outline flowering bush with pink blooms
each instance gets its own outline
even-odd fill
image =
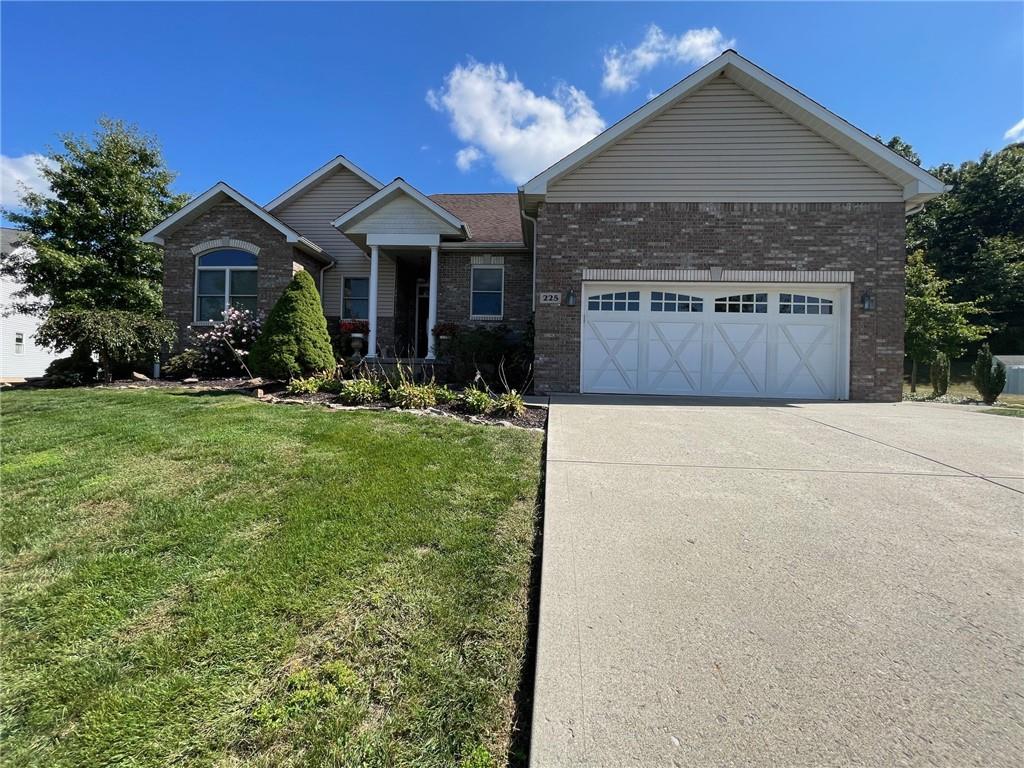
[[[212,376],[226,376],[249,375],[243,364],[261,331],[264,319],[262,314],[255,314],[249,310],[230,307],[224,312],[223,322],[202,331],[193,330],[192,335],[193,346],[201,353],[198,366],[203,375]]]

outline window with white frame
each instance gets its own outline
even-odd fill
[[[352,278],[344,278],[343,283],[342,308],[342,319],[350,319],[369,320],[369,278],[363,277],[354,277]]]
[[[221,322],[227,307],[257,311],[257,258],[253,254],[238,250],[218,250],[203,255],[197,258],[196,274],[195,322]]]
[[[24,354],[24,332],[16,332],[14,342],[14,354]]]
[[[503,314],[503,293],[504,271],[503,266],[483,265],[473,265],[471,273],[471,316],[482,318],[501,318]]]

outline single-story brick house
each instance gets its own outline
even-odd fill
[[[501,324],[535,335],[535,389],[544,392],[590,392],[883,400],[900,399],[903,355],[905,217],[945,190],[942,182],[741,56],[729,50],[509,194],[424,194],[400,177],[385,185],[341,155],[262,206],[220,182],[143,236],[165,250],[164,305],[181,330],[215,322],[228,304],[268,310],[296,269],[308,270],[318,281],[326,317],[370,319],[369,355],[434,358],[436,323]]]

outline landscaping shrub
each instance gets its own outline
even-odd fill
[[[384,397],[384,388],[380,381],[370,378],[355,378],[357,379],[344,380],[340,382],[340,386],[337,393],[341,402],[350,405],[365,405],[381,401]]]
[[[949,358],[945,353],[939,352],[931,362],[930,370],[930,374],[933,391],[933,395],[936,397],[944,396],[947,392],[950,380],[950,363]]]
[[[442,385],[432,384],[433,389],[436,402],[440,405],[449,405],[455,402],[457,398],[457,393],[453,391],[446,385]]]
[[[165,319],[144,313],[116,310],[65,309],[51,311],[37,332],[36,339],[42,345],[61,351],[73,348],[79,361],[96,353],[105,379],[109,381],[117,364],[133,364],[137,361],[154,359],[163,345],[173,342],[176,336],[173,324]]]
[[[984,344],[979,351],[973,369],[973,381],[984,402],[990,405],[996,402],[1006,383],[1006,367],[1001,361],[994,359],[988,344]]]
[[[162,367],[162,372],[166,377],[182,379],[191,377],[200,372],[203,356],[199,349],[189,348],[167,360]]]
[[[458,409],[471,414],[485,414],[492,408],[492,398],[486,391],[474,388],[468,388],[459,394],[456,403]]]
[[[320,376],[312,376],[305,378],[298,377],[291,380],[286,387],[287,394],[313,394],[322,391],[326,377]]]
[[[261,334],[252,348],[249,358],[251,370],[264,377],[288,379],[334,370],[335,360],[316,285],[308,273],[301,269],[294,277],[270,312]]]
[[[521,416],[525,411],[526,407],[522,396],[514,390],[498,395],[494,400],[491,412],[495,415],[511,418]]]
[[[460,328],[443,346],[442,353],[451,364],[451,377],[454,382],[467,385],[475,380],[479,374],[489,381],[496,380],[500,366],[512,385],[524,388],[529,378],[533,360],[532,331],[525,336],[517,335],[506,326],[488,327]]]
[[[223,314],[223,322],[202,331],[192,330],[193,348],[199,352],[199,362],[195,372],[207,376],[252,376],[246,364],[251,350],[261,333],[263,324],[261,316],[253,313],[249,310],[230,307]]]
[[[98,374],[98,365],[89,354],[74,353],[70,356],[53,360],[47,367],[44,374],[51,386],[65,387],[80,386],[94,383]]]
[[[411,408],[420,409],[431,407],[437,404],[436,392],[437,388],[434,384],[417,384],[407,381],[403,381],[389,391],[389,400],[399,408],[407,409]]]

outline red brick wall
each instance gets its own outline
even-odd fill
[[[296,250],[280,232],[232,200],[225,200],[177,229],[165,238],[164,257],[164,314],[177,325],[179,332],[177,348],[187,345],[194,315],[194,284],[196,256],[190,250],[202,242],[227,237],[244,241],[259,247],[257,280],[258,308],[265,312],[269,311],[293,276],[296,263],[304,267],[318,280],[319,268],[312,259]]]
[[[892,401],[900,399],[903,351],[905,221],[903,203],[547,203],[539,211],[537,238],[537,291],[566,291],[572,286],[582,299],[582,276],[584,268],[726,268],[812,270],[835,269],[855,271],[855,282],[851,290],[850,399]],[[576,307],[537,305],[535,347],[535,388],[540,392],[579,391],[580,301]],[[865,312],[858,299],[865,290],[875,294],[877,309]]]
[[[532,313],[532,255],[526,251],[494,252],[485,255],[502,256],[504,265],[504,312],[502,320],[482,320],[470,319],[470,288],[472,257],[469,253],[458,251],[442,252],[439,257],[438,321],[457,323],[463,325],[505,325],[519,332],[525,331]]]

